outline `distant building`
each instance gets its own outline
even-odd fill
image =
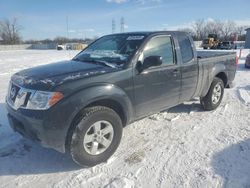
[[[246,34],[245,47],[246,48],[250,48],[250,28],[247,28],[246,31],[247,33]]]

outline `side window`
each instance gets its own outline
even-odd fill
[[[192,60],[194,56],[193,54],[193,50],[191,44],[191,43],[188,37],[180,37],[179,39],[179,43],[182,59],[183,63],[187,63],[191,60]]]
[[[168,64],[174,64],[174,58],[172,45],[171,38],[168,36],[159,36],[151,39],[146,45],[144,49],[143,54],[144,60],[146,57],[153,56],[161,56],[163,61],[163,64],[167,65]]]

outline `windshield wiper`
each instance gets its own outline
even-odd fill
[[[117,66],[111,63],[101,60],[87,59],[74,58],[73,60],[76,61],[84,62],[88,62],[92,63],[99,64],[113,68],[117,68]]]
[[[71,60],[75,61],[79,61],[82,62],[84,61],[78,58],[74,58]]]
[[[91,62],[103,65],[113,68],[117,68],[117,66],[111,63],[101,60],[91,60]]]

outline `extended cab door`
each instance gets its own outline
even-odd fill
[[[144,70],[140,71],[135,70],[134,77],[134,88],[136,115],[137,117],[141,117],[158,111],[171,106],[178,104],[180,95],[181,81],[181,76],[180,69],[176,62],[174,44],[171,36],[163,35],[159,35],[151,38],[146,44],[140,56],[139,56],[137,64],[141,63],[143,64],[144,59],[151,56],[162,56],[162,65],[148,68]]]
[[[180,56],[182,60],[181,69],[181,76],[182,74],[181,83],[181,92],[180,101],[183,102],[191,99],[196,91],[198,80],[199,69],[197,60],[196,55],[194,52],[195,48],[194,48],[192,39],[187,36],[188,35],[182,35],[178,37],[180,53]]]

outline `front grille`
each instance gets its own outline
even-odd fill
[[[12,108],[16,110],[27,105],[27,102],[29,98],[32,93],[32,91],[21,87],[10,81],[9,88],[7,96],[7,102]]]

